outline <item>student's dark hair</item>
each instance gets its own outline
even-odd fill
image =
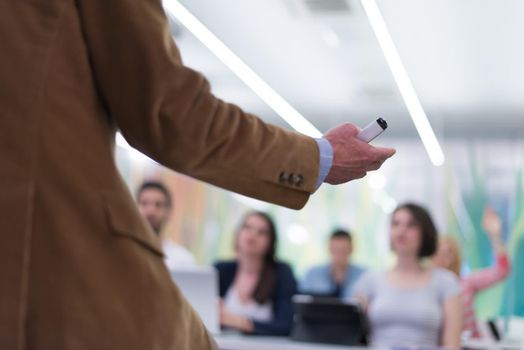
[[[340,238],[347,239],[351,244],[352,240],[352,236],[350,232],[346,230],[339,228],[335,230],[331,233],[330,239]]]
[[[172,198],[170,193],[166,186],[162,183],[158,181],[146,181],[141,184],[136,193],[136,199],[139,200],[140,196],[144,190],[153,189],[160,191],[164,196],[166,200],[166,204],[169,209],[172,205]]]
[[[241,229],[249,218],[253,216],[257,216],[263,219],[268,226],[269,244],[267,251],[264,257],[264,265],[260,274],[258,283],[253,292],[252,296],[255,301],[260,304],[264,303],[270,299],[274,291],[276,284],[276,256],[277,234],[275,223],[271,217],[267,213],[259,211],[252,211],[245,215],[237,232],[237,237]]]
[[[428,211],[423,207],[417,204],[411,203],[406,203],[397,207],[394,212],[393,215],[400,210],[405,210],[409,211],[413,218],[413,219],[420,229],[421,233],[421,242],[418,254],[419,258],[429,257],[435,254],[437,248],[438,238],[438,233],[434,223]]]

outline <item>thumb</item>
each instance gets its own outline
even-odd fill
[[[381,147],[376,147],[376,149],[380,155],[384,157],[386,159],[392,157],[396,152],[397,151],[393,148]]]

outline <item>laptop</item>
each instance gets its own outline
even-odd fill
[[[218,292],[218,278],[217,271],[212,267],[190,267],[181,269],[171,269],[171,276],[187,300],[200,317],[208,330],[211,334],[215,335],[220,333],[220,328],[218,304],[219,293]]]
[[[309,295],[296,295],[293,297],[294,313],[294,322],[291,337],[295,341],[318,343],[352,346],[364,346],[368,344],[368,327],[367,320],[358,303],[331,297],[317,297]]]

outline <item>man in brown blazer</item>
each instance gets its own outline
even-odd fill
[[[2,232],[0,250],[0,349],[13,350],[31,349],[156,350],[208,349],[213,346],[202,323],[172,283],[163,262],[158,240],[139,216],[135,205],[115,165],[113,153],[115,132],[118,128],[132,146],[174,170],[227,189],[292,208],[301,208],[313,192],[319,179],[319,147],[316,140],[271,126],[212,96],[207,81],[198,73],[182,65],[178,51],[169,34],[160,0],[0,0],[0,225]],[[342,183],[365,175],[366,171],[378,168],[395,151],[375,148],[354,139],[357,129],[349,124],[332,130],[325,137],[332,149],[333,159],[325,182]]]

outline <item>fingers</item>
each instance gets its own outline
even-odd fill
[[[367,175],[367,171],[359,171],[361,172],[356,172],[354,175],[353,179],[360,179],[366,176]]]
[[[365,177],[368,171],[360,170],[352,170],[340,168],[336,168],[338,169],[334,169],[326,179],[325,182],[334,185],[342,184],[352,180],[359,179]]]
[[[333,150],[333,161],[332,168],[324,181],[333,184],[338,184],[357,179],[363,178],[368,171],[376,170],[380,168],[386,160],[393,156],[396,152],[394,148],[376,147],[372,146],[356,138],[360,129],[353,124],[347,123],[335,128],[326,133],[325,138],[331,143]]]
[[[386,160],[393,156],[396,152],[396,150],[391,148],[382,148],[378,147],[380,148],[374,148],[374,150],[371,161],[366,168],[367,171],[378,170]]]
[[[360,128],[350,123],[346,123],[342,125],[343,129],[343,130],[347,135],[345,136],[350,137],[356,137],[360,131]]]
[[[393,156],[396,152],[396,150],[392,148],[379,147],[375,147],[375,150],[379,156],[385,160]]]
[[[368,171],[372,171],[377,170],[381,167],[384,162],[385,161],[378,161],[370,164],[367,168]]]

